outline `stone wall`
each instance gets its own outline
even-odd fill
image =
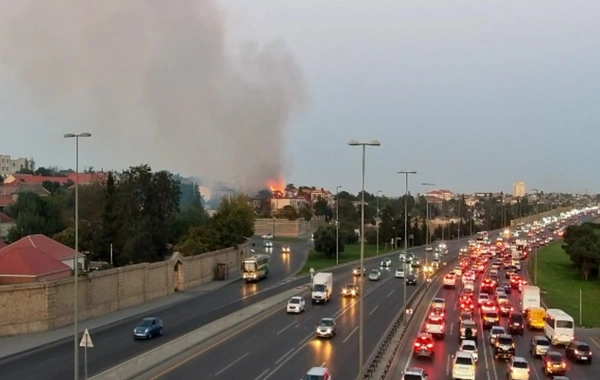
[[[326,222],[320,218],[313,218],[309,221],[305,221],[304,219],[293,220],[265,218],[258,218],[255,222],[255,235],[263,235],[269,233],[274,233],[275,236],[288,237],[301,237],[315,231],[321,224]]]
[[[155,263],[144,263],[107,270],[89,273],[79,278],[78,287],[79,319],[85,320],[133,306],[205,283],[216,280],[218,263],[224,263],[226,278],[239,275],[241,260],[250,254],[250,243],[246,243],[236,248],[230,248],[191,257],[185,257],[176,252],[169,260]],[[68,325],[73,323],[74,297],[74,278],[32,283],[0,286],[0,336],[46,331]]]

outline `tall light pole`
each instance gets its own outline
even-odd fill
[[[339,263],[339,190],[342,186],[336,186],[336,265],[340,264]]]
[[[376,242],[376,250],[377,256],[379,253],[379,206],[379,196],[382,191],[380,190],[378,190],[376,200],[377,198],[376,205],[376,235],[377,233]]]
[[[78,304],[78,276],[79,272],[78,268],[79,264],[79,244],[78,240],[79,234],[78,228],[79,218],[79,203],[78,199],[79,173],[79,138],[84,138],[91,137],[91,133],[83,133],[77,134],[69,133],[64,135],[64,138],[75,138],[76,145],[75,154],[75,225],[75,249],[73,265],[74,269],[74,327],[73,331],[74,349],[74,379],[79,380],[79,349]]]
[[[460,196],[458,200],[458,211],[459,221],[457,229],[457,240],[459,240],[461,236],[462,217],[461,209],[462,203],[462,196]]]
[[[408,201],[407,203],[408,197],[408,179],[409,175],[418,173],[415,171],[400,171],[397,173],[405,175],[405,202],[404,219],[404,257],[407,257],[408,231]],[[404,307],[407,308],[406,302],[407,298],[406,294],[406,290],[407,286],[405,281],[403,288],[403,299]],[[405,323],[407,323],[407,318],[405,318]]]
[[[426,224],[427,222],[426,229],[426,235],[427,233],[426,240],[426,245],[429,246],[430,244],[430,232],[429,227],[430,223],[429,208],[429,200],[425,196],[426,202]],[[429,187],[433,187],[436,185],[432,183],[423,182],[422,185],[425,186]],[[428,253],[426,248],[426,266],[428,262]]]
[[[360,270],[364,271],[364,206],[365,202],[364,197],[365,189],[365,164],[366,146],[381,146],[380,142],[376,140],[372,140],[369,142],[359,142],[355,140],[350,140],[348,143],[349,146],[358,146],[362,147],[362,160],[361,183],[361,223],[360,238],[361,242],[360,247]],[[363,290],[364,286],[364,277],[361,272],[359,279],[359,374],[364,374],[364,294]]]

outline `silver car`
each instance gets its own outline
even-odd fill
[[[379,281],[381,278],[381,273],[379,270],[375,269],[373,269],[369,274],[369,280],[372,281]]]
[[[531,355],[535,357],[539,357],[545,355],[548,350],[550,349],[551,345],[550,341],[544,336],[535,336],[531,339],[530,344],[530,351]]]
[[[490,345],[494,345],[499,335],[503,335],[507,333],[505,328],[501,326],[493,326],[490,331],[489,340]]]
[[[317,337],[331,338],[336,335],[336,323],[334,318],[322,318],[317,325],[316,331]]]

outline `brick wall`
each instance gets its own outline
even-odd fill
[[[294,220],[280,219],[264,218],[260,218],[255,220],[255,235],[262,235],[274,232],[275,236],[292,237],[299,237],[314,231],[319,227],[325,221],[319,218],[314,218],[309,221],[308,222],[302,219]]]
[[[241,260],[250,254],[250,242],[235,248],[230,248],[187,258],[176,252],[169,260],[150,264],[144,263],[91,273],[79,278],[78,287],[79,319],[85,320],[139,304],[215,280],[218,263],[225,263],[227,277],[239,276]],[[24,284],[6,285],[0,286],[0,336],[46,331],[68,325],[73,323],[74,292],[74,282],[72,277],[64,279]]]

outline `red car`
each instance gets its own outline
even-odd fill
[[[471,298],[463,299],[461,297],[460,306],[460,310],[461,312],[468,311],[472,312],[475,310],[475,306],[474,303]]]
[[[433,358],[434,353],[434,340],[432,334],[422,333],[417,336],[413,345],[413,356]]]
[[[481,284],[481,292],[487,293],[490,294],[494,292],[496,287],[495,284],[495,282],[490,279],[485,279]]]

